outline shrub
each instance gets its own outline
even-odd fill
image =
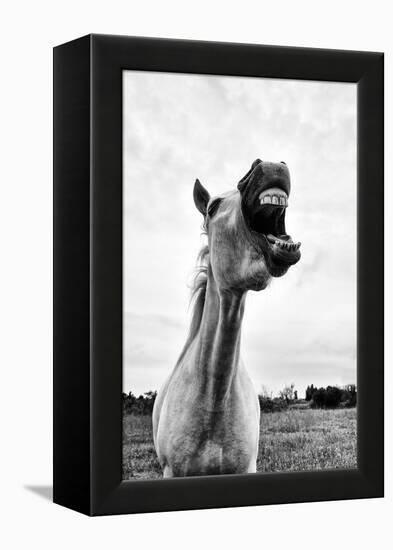
[[[337,408],[338,406],[345,407],[352,407],[356,405],[356,387],[353,385],[343,387],[342,389],[336,386],[328,386],[325,388],[313,389],[310,405],[313,408]]]
[[[263,395],[258,395],[260,407],[261,412],[277,412],[288,409],[288,404],[286,400],[281,398],[273,398],[267,397]]]
[[[263,412],[272,412],[273,408],[273,399],[260,395],[257,397],[259,398],[260,410]]]

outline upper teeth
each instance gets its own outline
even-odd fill
[[[288,198],[286,194],[282,191],[277,192],[275,191],[270,190],[270,194],[268,190],[264,192],[259,195],[260,204],[269,204],[280,205],[286,207],[287,207],[288,203]]]

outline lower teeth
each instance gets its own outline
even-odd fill
[[[294,251],[298,250],[301,244],[300,242],[296,243],[293,242],[291,238],[290,238],[286,241],[280,239],[271,234],[267,234],[267,238],[270,242],[274,244],[283,250]]]

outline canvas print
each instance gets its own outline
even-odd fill
[[[357,467],[356,364],[356,84],[222,76],[123,71],[123,446],[123,480],[353,468]]]

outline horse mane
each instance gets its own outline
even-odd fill
[[[198,253],[196,270],[191,289],[191,299],[190,301],[193,306],[191,321],[188,336],[186,342],[178,360],[178,364],[184,355],[185,352],[197,334],[200,327],[201,322],[204,309],[208,277],[209,261],[209,249],[208,245],[204,245]]]
[[[199,328],[201,321],[204,308],[208,276],[209,260],[209,248],[206,244],[200,251],[197,257],[197,263],[196,271],[191,289],[191,304],[193,301],[193,310],[191,323],[190,325],[189,338],[193,338],[196,334]]]

